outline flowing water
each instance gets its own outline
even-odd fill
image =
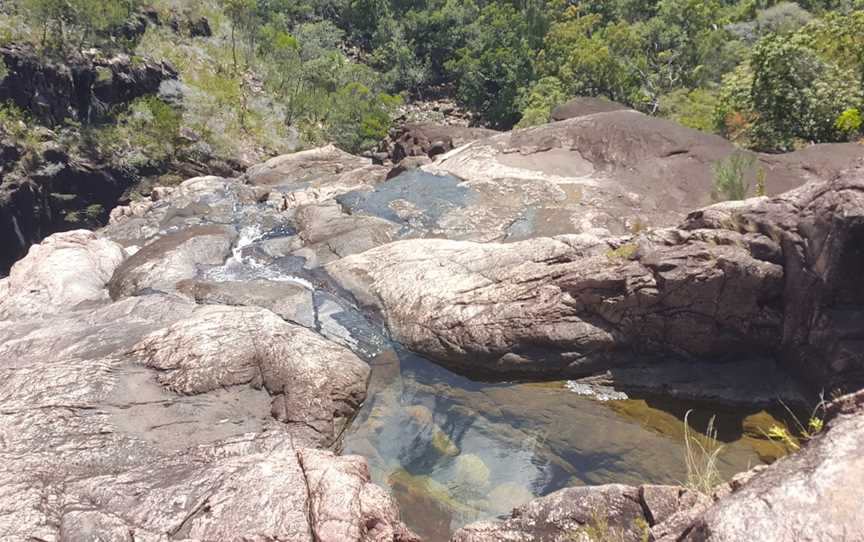
[[[367,401],[343,439],[344,452],[366,456],[374,481],[393,492],[407,524],[429,542],[446,540],[454,530],[472,521],[507,516],[512,508],[536,497],[573,485],[613,483],[682,483],[686,478],[684,459],[683,416],[689,405],[662,403],[650,400],[600,401],[584,398],[564,382],[536,384],[493,384],[470,381],[390,342],[382,325],[369,318],[319,269],[307,269],[301,257],[270,258],[261,247],[270,239],[295,235],[288,225],[271,229],[243,228],[233,255],[223,266],[202,270],[201,279],[216,281],[258,280],[289,281],[308,291],[312,300],[306,322],[323,335],[346,346],[371,363],[373,370]],[[742,434],[752,412],[734,412],[717,420],[725,446],[718,465],[725,478],[764,461],[766,441]],[[695,429],[705,429],[710,410],[691,417]]]

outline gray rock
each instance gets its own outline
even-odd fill
[[[630,110],[631,108],[619,103],[602,98],[594,97],[577,97],[553,108],[550,115],[552,121],[559,121],[587,116],[592,114],[609,112],[623,110]]]
[[[85,231],[55,235],[33,249],[14,276],[0,282],[4,307],[18,312],[0,314],[0,532],[5,540],[296,540],[412,541],[417,539],[399,522],[395,504],[384,492],[371,486],[364,459],[307,449],[311,446],[334,446],[365,396],[369,367],[349,351],[300,326],[288,323],[264,308],[217,306],[198,307],[187,298],[159,293],[110,300],[104,287],[108,276],[124,256],[120,246]],[[54,285],[66,290],[47,294],[35,290]]]
[[[379,310],[396,338],[410,348],[468,373],[499,377],[582,376],[632,364],[634,356],[671,355],[687,359],[780,354],[782,365],[807,375],[811,388],[860,387],[863,303],[854,285],[859,270],[863,203],[864,166],[859,166],[828,182],[811,183],[774,199],[758,198],[744,202],[720,204],[690,214],[680,227],[646,232],[627,237],[562,236],[505,244],[428,240],[403,240],[329,263],[327,270],[362,303]]]
[[[141,249],[123,263],[115,272],[109,284],[109,291],[113,299],[136,294],[145,290],[154,290],[166,292],[174,292],[179,281],[195,277],[199,265],[208,264],[214,265],[223,263],[231,253],[232,244],[236,238],[236,233],[233,229],[220,226],[194,226],[174,233],[165,235]]]

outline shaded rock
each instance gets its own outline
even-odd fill
[[[552,121],[561,121],[573,118],[577,118],[600,113],[632,109],[622,104],[599,97],[577,97],[553,108],[550,115]]]
[[[611,539],[637,542],[641,540],[647,525],[643,526],[645,520],[638,488],[620,485],[597,486],[568,488],[535,500],[514,510],[511,518],[501,522],[480,522],[469,525],[457,531],[451,538],[451,542],[490,542],[497,541],[520,542],[561,542],[573,540]],[[598,532],[594,538],[589,535]]]
[[[126,55],[89,60],[73,58],[61,63],[46,60],[29,47],[11,44],[0,47],[0,59],[6,66],[8,73],[0,83],[0,101],[10,101],[42,122],[49,125],[59,124],[68,117],[85,123],[101,118],[115,105],[128,102],[136,98],[158,92],[161,82],[177,78],[177,73],[168,63],[137,58],[135,63]]]
[[[194,226],[175,233],[165,235],[137,252],[123,263],[115,272],[109,284],[109,291],[113,299],[138,293],[143,290],[174,291],[178,282],[195,276],[199,264],[222,264],[230,253],[236,234],[232,229],[220,226]]]
[[[489,129],[442,125],[427,123],[408,123],[391,130],[387,140],[381,143],[379,150],[387,153],[392,163],[398,163],[407,157],[424,156],[431,158],[475,140],[499,133]]]
[[[431,159],[425,156],[408,156],[404,158],[394,167],[387,173],[387,180],[398,176],[406,171],[420,168],[420,167],[431,163]]]
[[[105,286],[125,257],[123,249],[114,242],[98,238],[94,233],[82,230],[68,232],[55,234],[45,239],[42,244],[32,246],[27,256],[14,265],[8,278],[0,279],[0,319],[35,317],[54,314],[71,309],[82,302],[106,300]]]

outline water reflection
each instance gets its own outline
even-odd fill
[[[674,434],[666,434],[635,416],[623,415],[607,405],[579,397],[561,383],[539,384],[487,384],[470,381],[406,351],[388,350],[373,359],[373,377],[367,402],[345,440],[345,452],[367,456],[375,482],[390,488],[400,505],[405,521],[426,540],[447,540],[453,530],[472,521],[503,516],[530,499],[570,485],[613,483],[678,483],[686,479],[682,441]],[[726,477],[761,462],[756,452],[744,442],[727,443],[719,466]]]

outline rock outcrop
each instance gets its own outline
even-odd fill
[[[29,247],[52,233],[79,228],[95,228],[107,222],[109,212],[137,178],[127,167],[87,155],[70,156],[69,149],[58,141],[62,139],[53,129],[21,126],[28,129],[38,141],[24,144],[0,127],[0,241],[0,273],[6,273],[13,263],[25,255]],[[71,59],[64,63],[47,61],[28,46],[6,45],[0,48],[0,58],[5,76],[0,81],[0,102],[13,104],[45,126],[56,128],[69,119],[85,124],[110,119],[117,107],[143,96],[157,94],[163,82],[176,79],[177,74],[170,65],[145,59],[132,60],[126,55]]]
[[[325,449],[338,448],[341,436],[366,396],[369,366],[351,351],[308,328],[284,320],[265,308],[219,305],[198,306],[177,283],[207,266],[222,266],[237,235],[229,224],[204,226],[192,220],[173,233],[134,227],[134,212],[121,219],[131,228],[113,230],[121,240],[125,233],[144,246],[133,257],[106,232],[77,231],[55,234],[32,248],[0,284],[0,479],[0,532],[5,540],[56,539],[176,540],[417,541],[400,521],[398,509],[390,496],[372,483],[363,457],[335,455]],[[194,180],[163,196],[178,203],[211,201],[225,184],[213,179]],[[177,250],[210,235],[211,241]],[[311,328],[325,320],[323,316],[308,322]],[[227,201],[238,194],[228,191],[221,194]],[[227,204],[234,214],[236,200]]]
[[[673,122],[625,109],[590,114],[532,128],[505,133],[475,141],[423,168],[432,173],[452,175],[465,181],[467,186],[483,193],[509,191],[514,200],[520,191],[537,193],[542,186],[550,196],[535,202],[523,202],[516,219],[546,227],[543,235],[584,232],[605,235],[621,235],[642,229],[675,226],[688,211],[710,204],[714,181],[714,164],[736,152],[736,148],[723,138],[683,127]],[[828,179],[851,166],[864,155],[860,144],[819,145],[786,155],[757,155],[757,164],[765,173],[766,194],[776,195],[811,181]],[[755,192],[755,167],[749,180]]]
[[[851,285],[861,263],[864,164],[824,183],[815,182],[781,196],[718,205],[694,212],[677,228],[651,231],[621,238],[570,235],[506,244],[429,240],[399,241],[328,264],[327,271],[362,302],[379,310],[395,337],[409,348],[469,373],[503,377],[573,377],[613,369],[631,356],[674,354],[688,358],[743,356],[749,353],[778,354],[786,366],[804,375],[815,390],[848,386],[853,389],[862,386],[861,317],[864,306]]]
[[[559,121],[591,115],[597,113],[601,113],[624,110],[629,110],[630,108],[620,103],[597,97],[577,97],[553,108],[550,115],[551,121]]]
[[[134,63],[126,54],[108,58],[74,59],[64,63],[47,62],[29,47],[13,45],[0,46],[0,59],[6,66],[6,75],[0,82],[0,100],[13,103],[47,125],[58,125],[68,118],[87,123],[103,118],[113,106],[126,103],[136,98],[158,92],[162,82],[177,78],[177,72],[168,63],[137,59]]]
[[[425,156],[429,158],[433,158],[472,141],[484,138],[499,133],[494,130],[483,128],[443,125],[428,123],[405,123],[390,131],[388,138],[381,143],[375,156],[383,160],[388,160],[394,164],[398,164],[407,157]]]

